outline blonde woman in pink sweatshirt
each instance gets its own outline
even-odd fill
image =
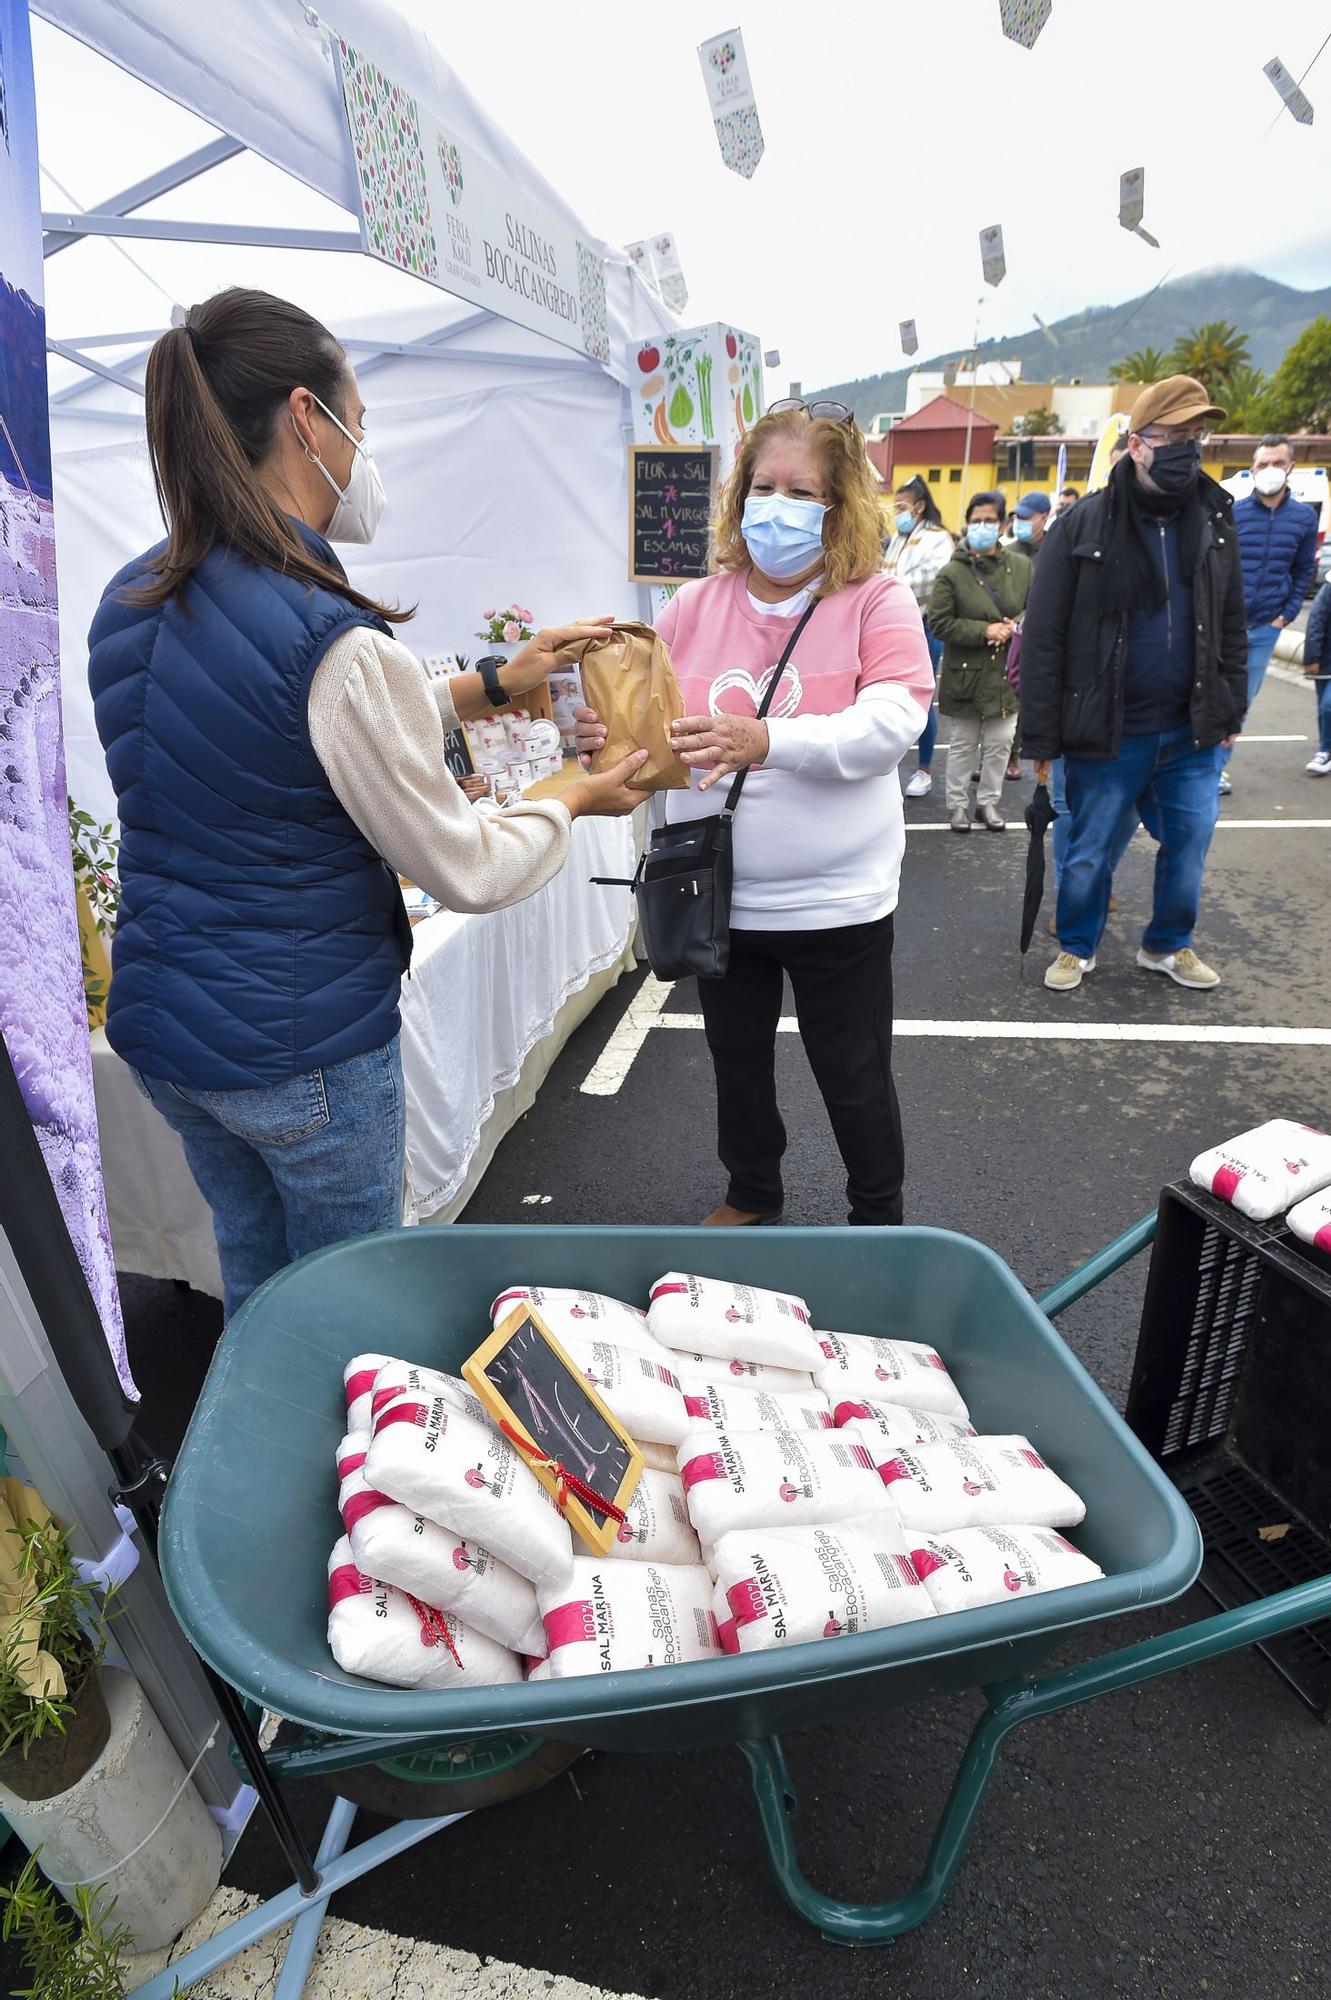
[[[676,727],[677,748],[694,776],[690,792],[660,794],[654,808],[672,823],[718,810],[713,788],[741,768],[754,767],[735,816],[730,968],[723,979],[699,981],[699,997],[716,1076],[719,1152],[729,1186],[705,1225],[746,1226],[777,1222],[783,1213],[781,1164],[787,1140],[775,1088],[775,1047],[786,975],[790,977],[801,1038],[828,1110],[846,1171],[850,1222],[869,1226],[900,1223],[905,1149],[891,1067],[893,926],[905,832],[897,765],[925,727],[934,678],[919,610],[909,586],[881,573],[881,513],[862,435],[844,405],[818,402],[777,404],[746,434],[714,524],[714,575],[685,585],[656,620],[683,688],[686,715]],[[764,721],[756,711],[787,642],[810,602],[814,608]],[[598,717],[580,710],[580,748],[588,754],[605,740]]]

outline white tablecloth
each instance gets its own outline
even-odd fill
[[[635,861],[631,821],[583,819],[574,824],[569,862],[543,892],[509,909],[482,917],[441,913],[415,926],[412,971],[402,989],[402,1051],[407,1113],[406,1220],[450,1220],[465,1201],[503,1133],[524,1112],[564,1040],[627,963],[633,904],[626,892],[589,886],[590,875],[629,876]],[[139,1092],[100,1030],[91,1039],[108,1213],[118,1269],[178,1279],[217,1297],[221,1288],[209,1213],[187,1170],[180,1140]]]

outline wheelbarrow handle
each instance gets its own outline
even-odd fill
[[[1035,1301],[1051,1320],[1136,1256],[1154,1240],[1158,1215],[1152,1210]]]

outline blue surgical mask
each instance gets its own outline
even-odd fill
[[[779,580],[796,577],[809,570],[823,552],[822,529],[827,510],[824,504],[778,494],[750,496],[745,503],[741,530],[751,559],[764,575]]]
[[[1016,540],[1022,542],[1029,542],[1033,537],[1033,524],[1029,519],[1017,518],[1013,524],[1013,535]]]
[[[977,552],[985,552],[995,547],[999,539],[999,526],[992,522],[975,522],[967,526],[967,542],[971,549]]]
[[[897,513],[896,520],[896,531],[903,536],[908,536],[912,531],[915,525],[915,517],[913,513],[907,512]]]

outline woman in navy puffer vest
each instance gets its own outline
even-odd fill
[[[190,1168],[213,1212],[228,1314],[286,1261],[324,1245],[401,1222],[405,1127],[397,995],[412,943],[396,876],[403,873],[455,910],[496,909],[536,892],[565,862],[573,816],[632,811],[631,762],[565,789],[559,800],[477,815],[446,770],[443,733],[537,685],[596,624],[544,630],[507,665],[435,684],[392,630],[408,614],[378,603],[351,585],[329,543],[370,541],[385,497],[364,437],[364,408],[347,357],[330,332],[299,308],[261,292],[231,289],[196,307],[152,349],[146,380],[148,442],[168,537],[111,580],[91,629],[89,671],[98,728],[119,802],[121,899],[106,1032],[148,1096],[181,1135]]]

